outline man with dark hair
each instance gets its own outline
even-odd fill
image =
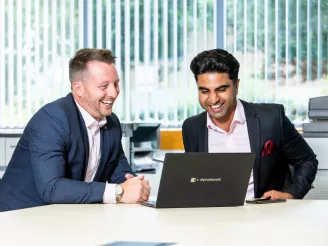
[[[253,170],[246,198],[255,197],[270,197],[270,199],[302,199],[310,189],[316,175],[318,162],[315,154],[285,115],[283,106],[276,104],[255,104],[237,99],[239,83],[238,74],[240,65],[233,55],[222,49],[215,49],[199,53],[192,61],[190,67],[196,79],[198,90],[199,103],[206,111],[185,120],[182,127],[183,141],[186,152],[252,152],[256,154]],[[290,165],[294,171],[292,175]]]
[[[132,171],[123,152],[121,141],[122,133],[120,123],[117,117],[112,111],[112,106],[119,93],[119,78],[114,63],[115,58],[109,50],[99,49],[82,49],[69,61],[69,74],[72,92],[66,96],[44,106],[33,116],[27,125],[22,136],[19,141],[6,171],[3,177],[0,189],[0,212],[57,203],[67,204],[88,203],[115,203],[119,201],[125,203],[134,203],[148,199],[151,190],[148,181],[142,176],[136,176]]]

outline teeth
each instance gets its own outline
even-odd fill
[[[222,103],[215,105],[211,105],[212,108],[216,109],[223,105],[223,103]]]
[[[102,103],[110,105],[111,103],[112,105],[112,101],[102,101]]]

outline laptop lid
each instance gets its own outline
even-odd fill
[[[166,153],[156,203],[156,208],[178,208],[201,207],[240,206],[244,204],[247,189],[255,157],[255,153],[189,153]]]

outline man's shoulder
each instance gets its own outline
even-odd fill
[[[60,124],[64,122],[70,118],[74,115],[72,112],[76,111],[76,107],[74,104],[72,96],[69,94],[65,97],[63,97],[56,100],[52,102],[48,103],[39,109],[34,115],[31,120],[34,124],[37,122],[44,121],[49,122],[49,120],[55,121],[52,123],[56,123],[56,122]]]
[[[205,111],[201,113],[190,117],[186,119],[185,120],[183,123],[183,127],[188,127],[189,125],[193,125],[201,123],[202,124],[205,120],[206,122],[206,114],[207,112]]]
[[[74,102],[73,96],[72,96],[70,92],[67,96],[60,98],[54,101],[47,104],[42,108],[47,109],[56,109],[60,110],[69,111],[73,109],[76,110],[76,106]]]
[[[112,112],[109,116],[106,117],[107,121],[107,124],[109,124],[113,125],[117,127],[118,126],[120,126],[120,121],[118,117],[115,113]]]
[[[258,114],[270,114],[274,113],[278,114],[282,112],[283,108],[283,105],[275,103],[256,103],[246,102],[242,101],[245,111],[248,109],[250,109],[254,111]]]

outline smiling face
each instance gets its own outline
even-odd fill
[[[112,113],[112,107],[120,91],[119,86],[119,78],[114,64],[108,64],[104,62],[96,61],[88,62],[88,69],[85,73],[85,75],[81,81],[74,81],[72,84],[73,91],[73,95],[75,99],[79,104],[82,107],[94,118],[98,121]]]
[[[207,111],[212,118],[213,122],[218,126],[221,124],[230,124],[233,118],[236,107],[237,101],[236,97],[238,93],[238,87],[239,81],[234,82],[234,81],[230,79],[228,73],[217,73],[206,73],[198,75],[197,78],[198,93],[200,105]]]

